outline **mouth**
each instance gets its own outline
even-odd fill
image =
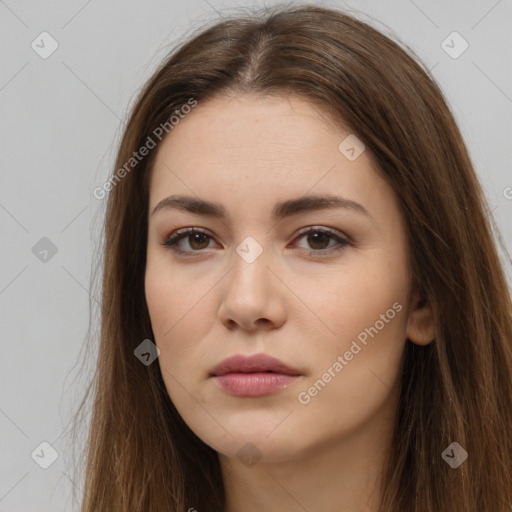
[[[256,354],[250,356],[236,355],[226,359],[213,368],[209,376],[214,379],[221,389],[230,394],[237,396],[261,396],[270,394],[288,386],[302,376],[300,371],[289,366],[281,361],[266,354]]]

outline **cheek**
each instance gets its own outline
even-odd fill
[[[146,297],[155,343],[160,350],[159,361],[163,377],[171,397],[178,382],[189,383],[194,379],[199,381],[202,375],[199,371],[204,354],[202,345],[197,341],[204,339],[211,328],[212,308],[211,302],[213,295],[206,293],[207,283],[210,279],[200,275],[195,277],[170,267],[166,261],[156,262],[149,260],[146,267],[145,286]]]
[[[158,255],[151,256],[151,251],[149,251],[145,277],[145,294],[154,334],[162,343],[175,338],[175,333],[186,331],[183,326],[197,318],[204,308],[205,291],[208,287],[208,279],[200,275],[183,272],[169,263],[166,257]]]
[[[315,279],[306,279],[301,276],[301,289],[307,288],[307,304],[325,323],[330,329],[329,338],[339,341],[334,348],[342,349],[344,344],[356,336],[366,328],[371,328],[397,301],[405,311],[409,281],[407,266],[402,251],[386,247],[385,249],[347,252],[342,265],[331,269],[322,276],[315,275]],[[395,315],[396,311],[391,309],[389,316],[393,317],[383,330],[391,335],[391,331],[400,332],[404,326],[404,317]]]
[[[164,270],[163,265],[157,266],[148,262],[146,269],[145,286],[146,299],[154,337],[154,342],[160,350],[158,361],[166,389],[170,398],[180,411],[188,410],[186,397],[180,394],[180,385],[187,387],[191,372],[185,370],[195,367],[189,363],[194,356],[193,349],[193,331],[186,327],[193,309],[191,311],[192,294],[190,288],[183,290],[175,274],[171,277],[168,271]]]
[[[405,343],[407,319],[405,311],[408,288],[407,266],[399,254],[391,258],[358,259],[358,264],[337,273],[323,285],[316,284],[317,293],[310,292],[311,306],[334,333],[330,332],[324,338],[326,343],[318,344],[318,339],[309,341],[306,349],[311,355],[312,372],[307,382],[300,388],[303,403],[310,412],[317,410],[318,414],[336,404],[341,407],[332,413],[334,422],[342,420],[347,428],[354,427],[364,419],[374,414],[395,390],[400,376],[400,365]]]
[[[170,285],[170,277],[163,272],[156,272],[149,266],[146,271],[145,284],[145,288],[146,300],[151,321],[153,331],[157,341],[161,342],[173,331],[184,311],[180,311],[184,304],[184,301],[180,301],[175,284]]]
[[[380,251],[369,253],[351,253],[344,261],[342,267],[336,267],[321,275],[317,275],[307,278],[304,274],[294,277],[297,281],[297,289],[312,313],[325,324],[324,333],[333,339],[345,340],[357,335],[363,329],[372,326],[395,302],[399,302],[404,310],[409,285],[406,262],[400,252],[395,253]],[[393,309],[390,313],[394,324],[403,324],[403,315],[398,322],[394,320],[395,314]]]

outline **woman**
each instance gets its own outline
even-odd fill
[[[492,236],[491,217],[462,138],[441,91],[427,71],[394,42],[371,27],[341,12],[313,6],[274,9],[263,17],[238,17],[208,27],[170,55],[141,91],[126,126],[111,179],[95,195],[109,192],[105,228],[101,340],[88,445],[83,511],[173,511],[246,512],[259,510],[372,511],[504,511],[512,508],[512,324],[510,296]]]

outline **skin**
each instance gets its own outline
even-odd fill
[[[425,345],[434,338],[431,310],[419,302],[420,297],[411,287],[405,223],[394,192],[377,173],[368,149],[352,162],[337,147],[351,131],[341,129],[316,107],[296,96],[265,98],[253,95],[217,97],[199,105],[175,127],[159,148],[150,184],[147,259],[145,290],[156,345],[161,350],[158,360],[169,396],[192,431],[219,453],[227,497],[227,512],[283,511],[377,511],[382,464],[390,448],[392,427],[395,419],[403,350],[407,341]],[[235,397],[221,390],[208,375],[212,368],[229,355],[268,353],[300,371],[301,376],[289,386],[264,397]],[[335,194],[362,204],[370,216],[345,207],[302,212],[278,221],[270,217],[274,203],[311,194]],[[396,302],[403,307],[362,348],[306,405],[297,399],[325,374],[364,329],[374,325]],[[224,220],[170,208],[151,214],[156,204],[171,194],[182,194],[223,204],[229,216]],[[179,255],[163,244],[173,232],[184,227],[202,228],[211,238],[185,237],[177,244],[192,256]],[[253,237],[264,251],[250,264],[235,251],[247,236]],[[341,246],[333,238],[316,238],[296,232],[305,227],[329,228],[351,243]],[[247,465],[236,454],[248,442],[253,455],[260,457],[254,465]]]

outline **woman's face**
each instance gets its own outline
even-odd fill
[[[162,374],[169,395],[185,422],[202,440],[224,456],[275,462],[299,458],[362,432],[379,432],[394,418],[401,359],[410,325],[408,250],[404,223],[394,192],[372,168],[370,156],[353,136],[328,122],[310,103],[295,97],[265,99],[253,95],[216,98],[198,106],[178,123],[161,145],[151,177],[145,291]],[[184,228],[198,230],[169,245],[163,244]],[[267,358],[243,360],[256,354],[279,359],[287,368]],[[243,356],[222,369],[217,366],[229,357]]]

